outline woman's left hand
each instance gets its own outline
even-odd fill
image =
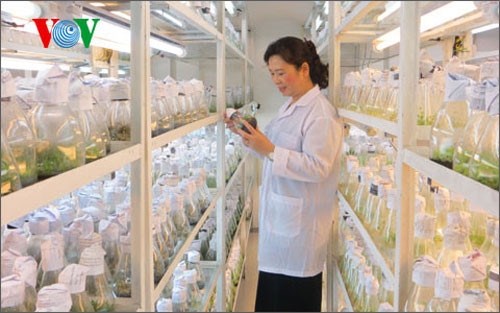
[[[243,143],[246,146],[252,149],[262,155],[265,156],[274,151],[275,146],[266,136],[266,135],[259,130],[255,128],[249,123],[243,119],[240,120],[247,129],[248,129],[249,133],[246,132],[239,128],[236,128],[237,133],[242,137]]]

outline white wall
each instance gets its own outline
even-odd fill
[[[261,129],[276,115],[281,105],[285,102],[286,98],[281,95],[275,86],[271,79],[267,68],[263,59],[264,54],[267,47],[270,43],[284,36],[295,36],[301,38],[306,35],[303,30],[302,25],[283,19],[281,20],[271,20],[265,23],[261,23],[251,30],[250,36],[252,37],[251,44],[252,51],[248,51],[254,64],[253,73],[251,73],[253,90],[254,100],[261,104],[257,117],[258,122]]]

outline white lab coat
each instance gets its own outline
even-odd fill
[[[265,157],[262,172],[262,185],[260,190],[259,223],[258,265],[259,271],[298,277],[310,277],[318,274],[323,270],[327,252],[327,245],[334,216],[333,212],[338,182],[343,127],[336,110],[316,85],[289,108],[290,99],[281,107],[277,115],[267,126],[264,132],[275,146],[273,163]]]

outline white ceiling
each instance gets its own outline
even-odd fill
[[[315,1],[244,1],[248,11],[248,23],[250,30],[255,28],[257,25],[270,20],[281,20],[285,19],[291,22],[299,23],[300,25],[304,25],[308,17],[312,10]]]

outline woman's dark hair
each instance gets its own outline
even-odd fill
[[[296,37],[287,36],[279,39],[273,42],[268,46],[264,56],[264,60],[268,65],[269,58],[274,55],[278,55],[286,62],[294,65],[298,70],[304,62],[308,63],[310,70],[310,77],[313,83],[319,85],[320,89],[328,88],[328,65],[322,63],[319,56],[316,51],[316,47],[312,41],[306,39],[302,40]]]

